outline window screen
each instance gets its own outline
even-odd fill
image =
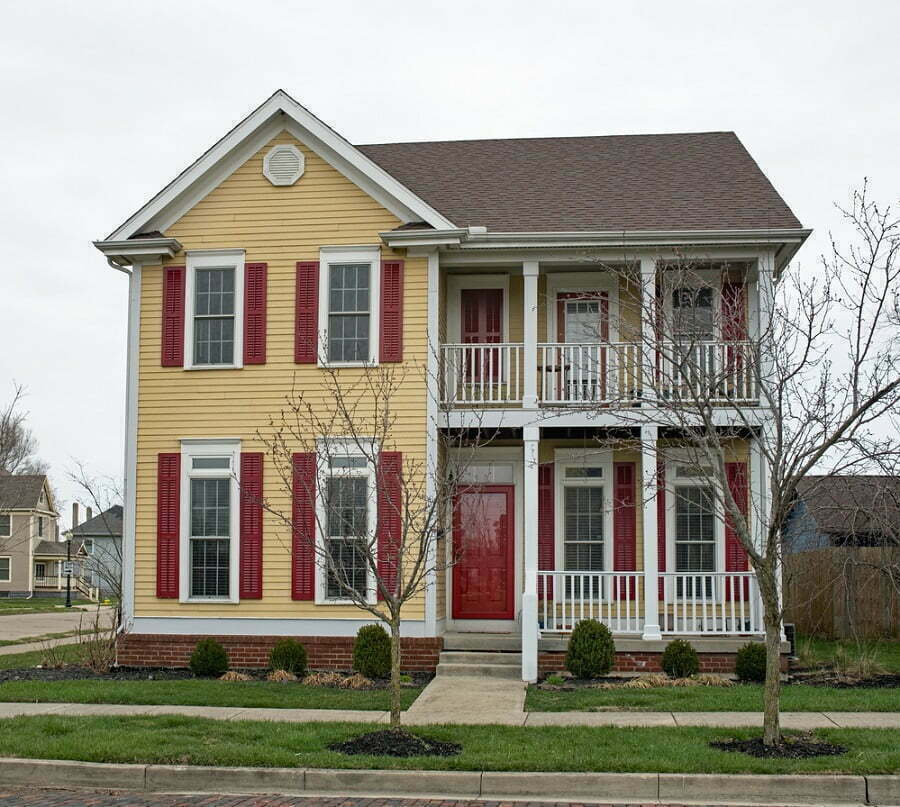
[[[192,479],[190,485],[191,504],[190,515],[190,571],[191,597],[229,597],[230,590],[230,479]]]
[[[370,264],[340,264],[330,266],[329,283],[328,358],[333,362],[368,361],[370,357],[369,335],[370,323]]]
[[[235,306],[235,269],[230,268],[195,269],[194,317],[194,364],[201,365],[232,364],[234,360]]]
[[[603,571],[603,488],[598,486],[586,486],[584,487],[566,487],[564,501],[564,552],[565,570],[570,571]]]
[[[362,596],[366,595],[368,579],[364,548],[368,533],[368,476],[348,476],[344,477],[332,477],[327,480],[327,550],[336,570],[329,569],[326,591],[327,598],[347,599],[348,593],[342,583],[348,585]]]

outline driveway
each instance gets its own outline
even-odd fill
[[[27,614],[0,616],[0,641],[12,641],[54,633],[72,632],[78,629],[80,620],[85,628],[93,623],[97,607],[83,607],[85,608],[73,607],[69,609],[61,608],[55,611]],[[101,607],[101,624],[105,627],[109,626],[112,609],[108,607]]]

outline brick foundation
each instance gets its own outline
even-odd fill
[[[119,635],[117,646],[117,661],[122,666],[183,668],[188,666],[190,656],[197,642],[206,636],[199,635],[136,634]],[[310,668],[325,670],[350,670],[352,666],[352,652],[354,637],[313,637],[295,636],[306,648]],[[269,651],[282,636],[212,636],[226,648],[232,668],[268,667]],[[401,668],[409,672],[434,672],[443,643],[442,638],[408,638],[401,639]]]
[[[613,673],[646,673],[661,672],[661,653],[653,652],[618,651],[615,655]],[[734,673],[736,653],[704,653],[698,647],[698,656],[701,672],[726,675]],[[565,652],[540,652],[538,660],[539,674],[544,675],[565,670]],[[782,655],[781,665],[784,672],[788,672],[788,659],[786,655]]]

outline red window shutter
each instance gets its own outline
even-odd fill
[[[551,461],[539,464],[538,473],[538,571],[555,571],[555,526],[554,497],[554,465]],[[538,597],[548,599],[553,597],[552,581],[548,581],[545,593],[542,579],[539,578]]]
[[[667,567],[666,558],[666,547],[667,543],[666,528],[666,494],[665,465],[663,461],[658,461],[657,466],[657,537],[658,559],[658,572],[665,572]],[[663,594],[664,580],[660,577],[658,595],[662,600]]]
[[[163,269],[163,302],[161,346],[161,365],[169,367],[182,367],[184,363],[184,329],[185,307],[185,266],[168,266]]]
[[[387,590],[396,593],[398,581],[399,552],[401,548],[402,534],[402,452],[381,452],[377,475],[378,499],[378,529],[377,544],[379,577]],[[380,590],[378,596],[382,599]]]
[[[746,519],[748,513],[748,479],[747,462],[728,462],[725,467],[728,486],[738,508]],[[725,525],[725,572],[744,572],[748,570],[748,556],[739,539],[732,520],[726,514]],[[749,581],[745,580],[743,586],[743,596],[736,598],[745,601],[749,598]],[[732,580],[726,578],[726,600],[732,600]]]
[[[267,281],[267,263],[249,263],[245,267],[243,364],[265,364],[266,360]]]
[[[292,552],[292,600],[315,600],[315,547],[316,525],[315,512],[316,490],[316,455],[312,452],[307,453],[294,453],[293,458],[293,511]]]
[[[380,342],[379,361],[384,362],[401,362],[403,358],[403,305],[404,283],[404,260],[381,261],[381,287]]]
[[[263,452],[242,452],[240,459],[240,546],[239,595],[241,599],[258,599],[262,597],[262,551],[263,529],[262,523],[263,469]]]
[[[636,571],[636,467],[634,462],[618,462],[613,465],[614,488],[613,533],[614,571]],[[627,583],[623,580],[619,582],[618,597],[634,596],[634,578]]]
[[[157,497],[157,598],[178,598],[179,591],[180,496],[180,453],[159,453],[158,458]]]
[[[295,363],[316,363],[318,348],[318,303],[319,261],[308,261],[296,263],[295,330]]]
[[[725,281],[723,284],[721,294],[721,305],[722,337],[724,341],[744,341],[747,337],[746,306],[746,288],[744,284]]]

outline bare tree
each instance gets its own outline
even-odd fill
[[[432,461],[426,456],[424,423],[408,424],[410,406],[426,406],[413,391],[427,387],[417,369],[386,364],[351,370],[323,368],[321,389],[291,392],[279,416],[271,418],[266,431],[257,433],[278,473],[282,494],[278,501],[269,496],[262,498],[263,508],[277,519],[314,559],[318,579],[326,598],[347,601],[385,624],[391,639],[391,727],[400,727],[401,616],[414,601],[422,597],[430,581],[454,564],[458,553],[447,539],[447,520],[455,497],[464,483],[468,462],[487,437],[477,428],[454,437],[440,436],[438,456]],[[422,450],[410,451],[410,443],[417,443]],[[294,501],[289,509],[278,502]],[[406,383],[414,374],[416,385]]]
[[[683,258],[659,259],[655,293],[639,294],[635,263],[608,267],[636,291],[619,299],[621,315],[655,324],[640,335],[638,357],[617,358],[612,347],[581,369],[580,404],[597,412],[615,405],[635,425],[656,425],[676,444],[680,465],[707,489],[706,499],[691,502],[697,513],[723,521],[745,551],[761,597],[767,661],[764,694],[764,743],[780,743],[780,653],[783,606],[780,583],[783,530],[795,500],[798,482],[812,473],[826,476],[896,468],[900,445],[894,425],[900,399],[900,295],[900,223],[890,208],[873,203],[864,184],[846,209],[838,208],[854,237],[846,248],[835,240],[811,276],[792,266],[776,277],[768,267]],[[740,446],[748,441],[769,481],[760,494],[747,497],[748,479],[735,481],[732,466]],[[747,332],[745,282],[758,270],[759,306],[755,332]],[[655,479],[647,493],[652,495],[663,480]]]
[[[28,412],[22,408],[27,391],[23,385],[13,382],[13,396],[0,411],[0,472],[4,471],[10,474],[36,473],[46,473],[47,467],[43,461],[39,460],[36,454],[38,446],[37,440],[27,425]]]

